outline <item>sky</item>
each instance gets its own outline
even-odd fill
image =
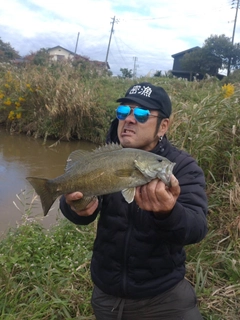
[[[80,55],[87,57],[91,60],[107,61],[114,75],[122,75],[120,68],[126,68],[133,71],[137,77],[146,76],[151,76],[158,70],[164,74],[173,68],[172,55],[196,46],[202,47],[204,41],[212,35],[224,35],[230,38],[234,35],[234,43],[240,42],[240,13],[236,20],[236,10],[237,0],[129,0],[8,0],[1,1],[0,20],[0,37],[3,42],[8,42],[22,56],[35,52],[42,48],[51,48],[59,45]],[[110,39],[112,26],[114,30]],[[234,33],[234,21],[236,22]]]

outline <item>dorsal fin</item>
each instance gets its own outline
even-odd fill
[[[68,158],[67,161],[65,169],[65,171],[68,171],[75,163],[81,161],[82,158],[86,159],[89,155],[90,157],[91,152],[79,149],[80,150],[76,150],[71,153]]]
[[[122,149],[124,148],[119,144],[112,143],[110,144],[106,144],[97,148],[93,150],[93,153],[102,153],[109,152]]]
[[[73,151],[69,156],[67,160],[67,165],[66,163],[65,171],[67,171],[77,162],[81,161],[81,158],[84,162],[89,156],[89,160],[95,154],[111,152],[113,151],[122,149],[122,146],[119,144],[112,143],[110,144],[106,144],[97,148],[92,151],[81,150],[81,149]]]

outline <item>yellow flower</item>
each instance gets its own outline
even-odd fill
[[[229,84],[226,85],[225,83],[222,87],[222,92],[224,96],[224,98],[227,98],[233,95],[235,90],[235,89],[234,85],[233,85],[229,83]]]
[[[0,99],[3,99],[4,98],[4,94],[2,93],[0,93]]]
[[[16,118],[19,119],[21,118],[22,114],[23,113],[19,112],[16,114]]]
[[[17,99],[21,102],[24,102],[26,100],[22,97],[20,97]]]
[[[11,87],[8,85],[10,84],[8,84],[3,85],[7,88]]]
[[[15,102],[15,104],[16,108],[20,107],[20,102]]]
[[[8,97],[4,102],[3,104],[7,106],[10,106],[11,105],[11,101]]]
[[[12,121],[13,119],[14,121],[15,115],[14,111],[10,111],[8,117],[8,119]]]

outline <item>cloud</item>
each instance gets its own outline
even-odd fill
[[[22,56],[43,48],[48,48],[60,45],[68,50],[75,51],[77,36],[80,32],[77,53],[88,57],[93,60],[105,61],[113,19],[115,20],[108,59],[111,69],[116,74],[120,74],[120,68],[136,68],[138,77],[157,70],[167,71],[171,69],[173,61],[171,55],[195,46],[202,46],[205,40],[212,34],[224,34],[231,37],[235,15],[235,10],[232,11],[228,0],[203,0],[199,2],[184,0],[180,1],[176,0],[148,0],[148,2],[141,0],[124,0],[120,1],[112,0],[85,0],[83,6],[74,0],[63,1],[39,0],[8,0],[1,3],[0,19],[1,37],[4,42],[9,42]],[[235,42],[240,42],[237,25],[235,38]]]

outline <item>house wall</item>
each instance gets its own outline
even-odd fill
[[[53,49],[49,49],[49,54],[52,60],[55,61],[60,61],[64,59],[73,59],[74,57],[75,56],[68,51],[61,48],[55,48]]]
[[[176,56],[174,59],[173,68],[173,70],[182,70],[181,66],[181,62],[180,61],[183,57],[183,55],[178,55],[180,56]]]

